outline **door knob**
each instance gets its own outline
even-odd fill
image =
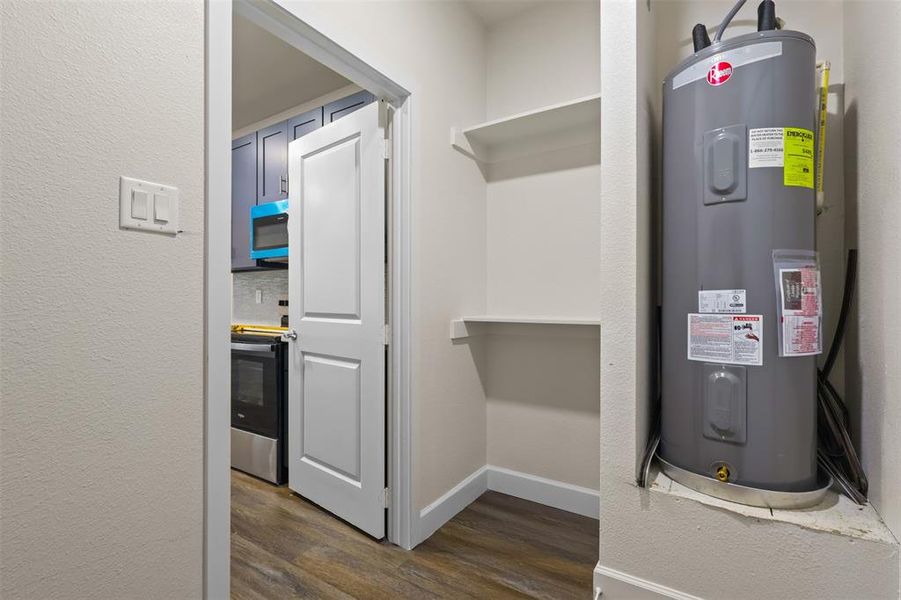
[[[296,330],[292,329],[282,333],[282,341],[296,341],[298,337]]]

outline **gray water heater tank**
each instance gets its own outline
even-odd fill
[[[816,449],[816,356],[779,356],[776,288],[773,250],[815,251],[815,198],[812,151],[816,117],[815,42],[807,35],[791,31],[762,31],[717,42],[692,55],[669,74],[663,84],[663,205],[661,363],[661,437],[659,455],[673,473],[688,474],[716,484],[782,492],[809,492],[818,488]],[[739,340],[729,347],[716,337],[730,317]]]

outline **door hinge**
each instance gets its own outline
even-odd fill
[[[391,332],[390,325],[385,323],[384,328],[384,345],[390,345],[391,341]]]
[[[390,488],[386,487],[383,491],[383,507],[385,508],[389,508],[390,506]]]
[[[387,139],[383,139],[383,155],[386,160],[390,160],[392,157],[392,151],[391,140]]]

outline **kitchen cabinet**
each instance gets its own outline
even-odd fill
[[[289,141],[295,140],[321,127],[323,123],[323,106],[312,110],[292,118],[288,120],[288,137]]]
[[[331,123],[338,119],[359,109],[375,100],[375,96],[367,91],[362,91],[349,96],[335,101],[325,105],[323,118],[325,124]]]
[[[250,208],[256,205],[288,198],[288,143],[355,111],[376,99],[373,94],[363,91],[319,107],[233,140],[232,147],[232,270],[236,271],[269,268],[273,266],[250,259]],[[283,269],[285,264],[277,264]]]
[[[257,159],[257,204],[287,199],[288,193],[287,179],[288,163],[288,121],[282,121],[257,132],[257,142],[258,146]]]
[[[251,259],[249,253],[250,209],[257,203],[257,136],[255,132],[232,141],[232,270],[242,270],[256,268],[256,261]]]

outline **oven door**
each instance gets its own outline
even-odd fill
[[[270,342],[266,343],[232,342],[231,346],[232,360],[232,426],[244,430],[274,439],[280,438],[279,431],[283,374],[280,362],[280,344]]]

